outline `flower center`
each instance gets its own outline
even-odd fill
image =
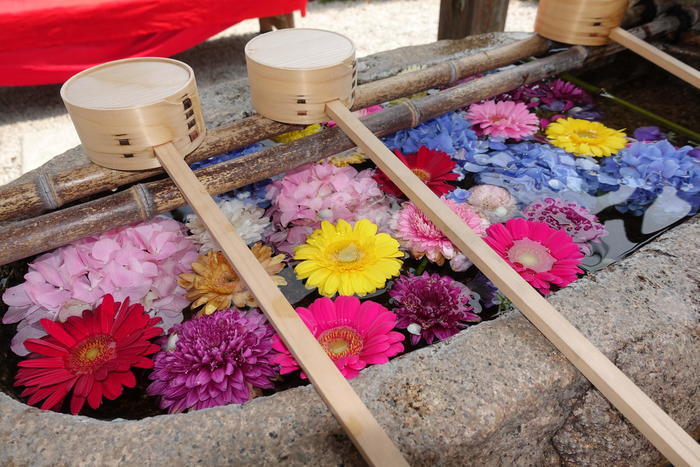
[[[332,360],[336,360],[348,356],[359,354],[363,347],[363,339],[354,329],[347,327],[339,327],[324,331],[318,338],[318,341]]]
[[[417,168],[413,168],[412,171],[421,181],[425,182],[430,180],[431,178],[431,174],[425,170]]]
[[[508,259],[513,263],[518,263],[527,268],[539,273],[549,271],[557,260],[549,254],[549,250],[541,244],[528,238],[524,238],[519,240],[515,240],[513,245],[508,252]]]
[[[93,373],[105,363],[116,357],[116,342],[110,335],[96,335],[88,338],[77,344],[71,351],[68,357],[69,361],[68,366],[75,374],[89,374]]]
[[[338,261],[342,263],[351,263],[356,261],[362,258],[363,254],[361,250],[353,243],[351,243],[335,252],[333,256]]]
[[[588,140],[597,138],[598,134],[595,130],[582,130],[582,131],[575,132],[581,139]]]
[[[497,124],[503,121],[506,117],[502,115],[497,114],[492,116],[488,119],[490,120],[492,124]]]

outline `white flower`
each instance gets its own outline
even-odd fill
[[[231,223],[236,231],[248,246],[261,240],[263,231],[270,225],[270,218],[263,215],[265,210],[251,203],[247,203],[237,199],[219,201],[218,206]],[[192,239],[196,242],[201,245],[199,249],[200,254],[205,254],[210,250],[220,250],[218,244],[214,241],[201,220],[195,213],[187,217],[187,226],[192,234]]]

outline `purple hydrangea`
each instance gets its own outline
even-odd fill
[[[596,174],[599,169],[598,163],[590,158],[576,157],[559,148],[548,145],[529,142],[522,142],[515,144],[506,145],[505,149],[484,153],[465,155],[463,167],[466,172],[474,173],[477,183],[495,185],[508,189],[512,194],[522,202],[526,202],[523,196],[531,197],[538,192],[555,193],[564,191],[585,192],[595,191],[599,182],[592,174]]]
[[[409,275],[399,277],[389,293],[392,301],[395,305],[393,311],[397,316],[397,327],[408,330],[411,335],[411,342],[415,345],[423,338],[429,345],[436,339],[440,340],[445,339],[457,333],[466,326],[466,322],[477,322],[482,319],[472,312],[474,308],[470,303],[472,299],[469,288],[449,277],[425,272],[420,276]]]
[[[626,185],[635,189],[631,196],[622,204],[615,206],[621,212],[629,212],[635,215],[641,215],[645,210],[667,186],[676,189],[677,196],[691,204],[691,214],[696,213],[700,207],[700,161],[689,153],[694,149],[689,146],[677,148],[666,140],[655,142],[635,142],[615,155],[603,159],[597,179],[603,191],[616,191],[620,185]]]
[[[581,249],[584,254],[590,254],[591,250],[587,243],[597,241],[608,233],[595,215],[587,209],[575,203],[553,198],[545,198],[544,200],[534,202],[524,209],[523,214],[527,220],[545,223],[556,230],[564,230]]]
[[[633,134],[633,138],[638,141],[651,142],[658,141],[666,138],[666,134],[661,131],[658,126],[647,126],[643,127],[640,127],[635,130]]]
[[[174,349],[161,351],[154,357],[154,371],[148,376],[152,381],[147,390],[148,394],[160,397],[160,407],[174,413],[192,409],[196,410],[234,403],[241,404],[251,399],[251,387],[272,388],[270,379],[276,376],[276,365],[272,361],[272,337],[274,332],[261,313],[256,310],[246,311],[228,309],[194,319],[173,327],[173,333],[176,337]]]

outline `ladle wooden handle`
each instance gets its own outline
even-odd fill
[[[674,465],[700,465],[700,446],[657,405],[627,377],[494,251],[480,238],[371,132],[338,100],[326,104],[326,112],[343,130],[373,161],[434,223],[520,310],[598,389]]]
[[[611,30],[609,37],[611,39],[671,73],[697,88],[700,88],[700,71],[695,69],[671,56],[632,34],[621,28],[618,27]]]
[[[155,147],[155,153],[162,166],[178,187],[189,204],[205,224],[233,268],[244,281],[254,295],[268,319],[307,375],[317,391],[368,463],[379,466],[408,466],[397,448],[380,426],[309,330],[221,211],[186,163],[179,152],[171,143]]]

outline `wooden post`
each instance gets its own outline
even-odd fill
[[[509,0],[441,0],[440,7],[438,31],[438,40],[447,39],[458,39],[470,35],[491,32],[504,31]]]

